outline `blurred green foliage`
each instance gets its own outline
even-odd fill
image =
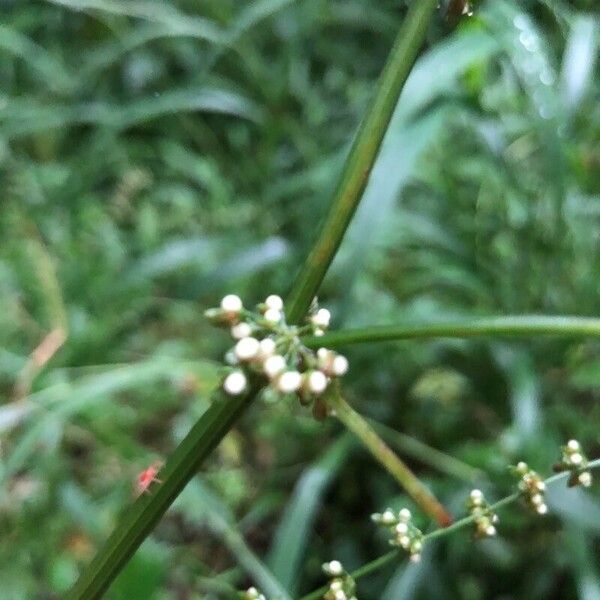
[[[61,597],[132,499],[135,475],[154,461],[163,459],[206,407],[226,339],[203,321],[202,310],[232,290],[251,302],[286,291],[326,209],[326,201],[405,9],[401,2],[298,0],[177,0],[57,0],[50,2],[0,0],[0,238],[0,597],[8,599]],[[600,309],[600,83],[597,59],[600,31],[595,1],[487,1],[454,31],[440,18],[402,97],[358,213],[324,286],[321,301],[332,308],[337,328],[454,315],[531,312],[597,315]],[[318,424],[296,407],[256,405],[227,437],[200,478],[189,487],[112,588],[108,598],[225,598],[251,581],[271,595],[300,593],[321,584],[320,563],[336,557],[351,569],[387,550],[368,520],[370,512],[406,503],[392,481],[334,423]],[[470,465],[471,469],[438,469],[409,456],[408,461],[457,514],[474,480],[495,500],[508,491],[507,465],[521,458],[546,473],[565,438],[578,437],[592,458],[600,455],[600,344],[549,341],[417,341],[353,348],[347,395],[370,417]],[[501,515],[501,537],[476,544],[462,533],[432,547],[418,567],[399,565],[359,583],[362,599],[600,598],[600,502],[598,492],[557,491],[549,496],[553,516],[535,521],[515,506]],[[43,360],[34,351],[51,331],[67,331],[67,341]]]

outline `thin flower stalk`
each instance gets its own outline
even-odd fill
[[[448,526],[452,521],[452,517],[436,498],[377,434],[370,424],[346,402],[340,393],[339,386],[335,385],[330,388],[330,393],[326,396],[326,401],[332,414],[338,418],[351,432],[355,434],[376,459],[394,478],[399,484],[424,511],[433,518],[442,526]]]
[[[384,568],[388,565],[398,560],[400,554],[399,550],[393,550],[349,573],[355,581],[365,577]],[[477,517],[476,513],[470,515],[456,521],[448,527],[440,528],[423,535],[422,540],[423,544],[439,538],[443,538],[463,529],[474,527]],[[517,491],[494,503],[487,506],[488,510],[494,513],[507,506],[517,501],[523,497],[522,491]],[[544,480],[545,486],[551,486],[565,479],[569,476],[569,472],[562,472],[551,476]],[[299,600],[319,600],[325,592],[326,588],[322,587],[300,598]],[[587,463],[587,469],[590,470],[600,468],[600,458]]]

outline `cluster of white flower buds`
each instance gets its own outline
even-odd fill
[[[496,525],[499,520],[497,515],[492,511],[483,494],[480,489],[473,489],[470,494],[467,503],[469,514],[473,517],[475,528],[475,537],[480,538],[493,537],[497,534]]]
[[[241,600],[266,600],[265,594],[263,594],[254,587],[249,587],[246,591],[241,593]]]
[[[354,580],[344,569],[340,561],[334,560],[322,565],[323,572],[331,578],[328,588],[322,600],[357,600],[356,593],[356,585]]]
[[[576,440],[572,439],[567,442],[567,444],[561,447],[561,461],[554,465],[554,472],[561,472],[569,471],[570,475],[567,486],[572,487],[580,485],[584,487],[591,487],[593,480],[591,471],[588,467],[588,460],[582,450],[580,443]]]
[[[546,484],[538,473],[528,467],[527,463],[521,461],[516,466],[511,468],[514,474],[520,478],[518,486],[524,497],[528,505],[533,511],[539,515],[545,515],[548,511],[548,507],[545,501],[545,496]]]
[[[412,513],[406,508],[401,509],[396,516],[392,509],[388,508],[382,513],[371,514],[371,518],[375,523],[389,528],[393,536],[389,542],[391,545],[400,547],[407,551],[412,562],[419,562],[421,558],[421,554],[423,546],[423,533],[412,523]]]
[[[220,307],[206,311],[206,316],[218,325],[229,327],[231,335],[236,341],[235,346],[226,354],[226,360],[233,368],[224,379],[223,388],[228,395],[238,395],[247,391],[249,378],[253,373],[268,379],[270,395],[296,394],[304,406],[314,401],[327,389],[332,378],[343,376],[348,370],[348,361],[345,356],[321,347],[316,353],[302,344],[300,336],[305,334],[322,335],[330,324],[330,312],[314,303],[306,325],[302,327],[291,326],[286,323],[283,301],[278,295],[271,295],[253,311],[245,309],[240,298],[235,295],[227,295],[222,299]]]

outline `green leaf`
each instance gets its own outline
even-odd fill
[[[127,104],[119,105],[98,102],[72,105],[59,105],[43,106],[23,98],[16,100],[9,100],[2,112],[0,123],[0,134],[10,139],[32,134],[50,129],[86,124],[102,126],[119,130],[138,125],[165,115],[189,112],[202,112],[226,114],[259,122],[262,117],[261,111],[252,101],[238,93],[223,88],[202,86],[203,87],[173,90],[133,101]]]
[[[223,35],[221,31],[214,23],[202,18],[181,13],[171,4],[154,0],[130,0],[126,1],[116,0],[50,0],[55,4],[78,11],[98,11],[118,15],[137,18],[147,21],[160,24],[167,27],[171,33],[192,35],[214,42],[219,42],[223,40]]]
[[[269,552],[268,563],[274,574],[291,593],[296,591],[302,572],[301,564],[310,536],[316,515],[328,487],[348,457],[353,444],[353,439],[347,432],[328,448],[317,461],[305,471],[297,482],[274,536],[273,544]]]
[[[183,510],[188,517],[206,524],[222,541],[254,583],[264,591],[269,597],[280,598],[284,600],[290,600],[290,596],[286,590],[288,586],[260,560],[248,545],[241,533],[235,525],[233,516],[222,501],[202,482],[196,480],[191,482],[178,499],[175,506]]]

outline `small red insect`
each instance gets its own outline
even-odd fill
[[[156,461],[147,468],[138,474],[136,481],[136,492],[138,496],[144,493],[149,493],[149,488],[153,482],[162,483],[156,476],[162,466],[162,462]]]

